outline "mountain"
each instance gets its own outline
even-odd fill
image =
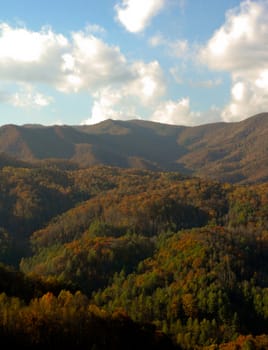
[[[117,166],[125,168],[140,168],[165,171],[178,171],[185,174],[210,177],[214,179],[236,183],[256,183],[268,180],[268,113],[262,113],[251,117],[241,122],[229,123],[215,123],[191,127],[171,125],[141,120],[122,121],[109,119],[103,122],[93,125],[68,126],[16,125],[5,125],[0,128],[0,152],[3,156],[14,157],[23,162],[53,161],[54,163],[66,161],[83,168],[98,164]]]

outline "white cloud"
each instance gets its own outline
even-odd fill
[[[208,111],[202,112],[196,112],[191,110],[190,101],[189,97],[185,97],[176,101],[170,100],[160,104],[153,114],[150,119],[153,121],[170,124],[177,125],[191,125],[191,126],[203,124],[203,121],[206,120],[206,123],[211,123],[220,121],[220,110],[215,107],[211,107]]]
[[[120,119],[122,115],[123,114],[119,111],[114,110],[115,105],[121,101],[121,95],[119,92],[113,91],[109,88],[106,88],[101,91],[95,94],[95,101],[94,101],[90,118],[82,122],[82,124],[95,124],[100,122],[106,119]]]
[[[268,90],[258,87],[250,81],[242,80],[240,81],[234,82],[231,92],[231,100],[229,104],[225,107],[222,113],[222,120],[229,122],[233,122],[242,120],[250,116],[260,112],[267,111],[268,107]]]
[[[135,109],[127,103],[121,102],[124,98],[122,91],[115,91],[110,88],[104,88],[94,95],[95,99],[93,105],[90,118],[81,122],[81,124],[95,124],[107,119],[124,119],[122,120],[131,119],[135,119],[139,117],[137,117]]]
[[[39,32],[33,32],[23,28],[13,28],[5,24],[0,24],[0,78],[2,82],[20,84],[44,84],[64,93],[77,93],[85,90],[93,97],[94,101],[92,114],[94,118],[105,114],[109,117],[113,116],[120,111],[118,104],[135,97],[135,104],[147,106],[153,104],[165,91],[165,81],[163,72],[158,62],[154,61],[146,63],[142,61],[129,62],[117,46],[109,45],[99,38],[92,34],[92,30],[101,30],[97,28],[88,28],[84,31],[74,32],[69,39],[60,34],[55,34],[50,28],[44,28]],[[46,106],[51,100],[36,92],[21,90],[14,94],[11,100],[13,104],[18,107],[33,105]],[[115,94],[120,94],[120,101],[113,101],[108,103],[104,91],[111,93],[110,101],[114,98]],[[22,50],[21,42],[26,41],[27,53]]]
[[[38,82],[55,83],[59,76],[59,67],[61,60],[61,56],[68,48],[68,41],[63,35],[54,33],[48,28],[42,28],[40,32],[33,32],[23,28],[13,28],[4,23],[0,23],[0,79],[4,81]]]
[[[232,93],[233,99],[237,101],[241,101],[243,98],[245,94],[245,84],[241,83],[243,82],[239,82],[235,84],[232,89]]]
[[[15,94],[10,94],[6,100],[9,104],[11,104],[16,107],[23,108],[41,108],[45,107],[49,105],[53,102],[53,98],[49,96],[46,96],[35,90],[32,86],[23,84],[19,92],[13,93]]]
[[[41,60],[45,56],[47,52],[55,47],[65,47],[67,44],[67,40],[61,35],[56,35],[48,28],[42,28],[41,32],[31,32],[24,28],[17,28],[13,29],[8,25],[3,22],[0,26],[0,31],[1,35],[0,40],[0,58],[2,62],[8,61],[12,60],[16,62],[29,62],[33,63]]]
[[[120,4],[116,4],[115,8],[117,16],[116,17],[119,22],[130,32],[135,33],[143,31],[150,23],[151,19],[158,14],[165,4],[165,0],[122,0]]]
[[[183,98],[176,101],[170,100],[166,101],[159,105],[153,114],[150,120],[157,121],[163,123],[178,125],[193,125],[194,123],[193,119],[194,115],[190,108],[190,101],[188,97],[187,98]]]
[[[236,121],[244,119],[254,114],[268,109],[268,5],[268,1],[264,0],[254,1],[246,0],[241,3],[239,7],[227,12],[225,24],[216,31],[205,47],[200,50],[200,58],[201,62],[207,65],[212,69],[231,72],[232,81],[231,100],[224,110],[222,115],[223,121]]]
[[[140,101],[145,105],[155,103],[156,100],[165,93],[165,85],[164,76],[161,68],[158,61],[153,61],[147,64],[141,61],[139,62],[135,62],[132,66],[132,70],[136,78],[129,82],[129,83],[124,89],[124,94],[129,94],[134,96],[139,97]]]
[[[127,82],[133,78],[130,66],[118,47],[108,45],[100,39],[93,35],[82,32],[75,32],[72,36],[72,47],[69,52],[62,56],[63,61],[61,66],[62,72],[62,78],[58,88],[63,91],[68,92],[76,92],[80,90],[86,90],[91,92],[110,84],[121,84]]]
[[[268,89],[268,68],[266,69],[265,69],[261,72],[260,73],[258,77],[255,81],[256,86],[259,88]]]
[[[251,1],[247,0],[241,3],[240,7],[227,12],[225,24],[218,30],[214,34],[206,46],[201,52],[201,58],[204,63],[208,64],[210,68],[221,70],[234,71],[238,74],[241,72],[256,70],[257,63],[260,69],[267,66],[268,52],[268,41],[267,37],[268,27],[267,17],[268,9],[268,1]]]
[[[154,61],[147,64],[143,62],[135,62],[131,67],[132,79],[120,86],[115,87],[111,85],[100,89],[93,95],[94,101],[91,113],[91,117],[81,123],[83,124],[94,124],[109,118],[114,119],[131,119],[140,118],[137,114],[136,109],[140,106],[152,107],[165,92],[165,86],[162,69],[157,61]]]

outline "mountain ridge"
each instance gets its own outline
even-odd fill
[[[250,117],[242,121],[229,123],[221,122],[194,126],[174,125],[135,119],[126,121],[108,119],[95,125],[58,125],[46,126],[38,124],[28,124],[20,126],[9,124],[0,127],[0,153],[6,156],[10,156],[24,162],[34,162],[48,160],[67,160],[82,168],[88,167],[99,164],[115,166],[126,168],[143,168],[151,170],[168,171],[177,171],[190,175],[204,176],[222,181],[237,183],[252,183],[268,181],[268,113],[262,113]]]

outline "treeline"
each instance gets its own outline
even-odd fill
[[[0,259],[5,265],[0,266],[0,335],[13,344],[24,344],[29,347],[53,347],[70,344],[75,348],[103,349],[138,348],[142,343],[153,349],[265,349],[268,339],[268,183],[240,186],[184,176],[177,173],[117,168],[100,166],[87,169],[58,168],[52,163],[37,167],[1,167],[0,172]]]
[[[139,324],[131,320],[126,314],[118,312],[110,314],[94,305],[90,304],[86,296],[77,291],[74,295],[68,291],[62,290],[57,297],[49,292],[45,294],[41,297],[32,299],[29,304],[25,304],[21,299],[13,297],[9,297],[4,293],[0,294],[0,335],[1,343],[11,346],[16,346],[20,348],[35,349],[58,349],[63,347],[74,349],[112,349],[116,350],[125,349],[137,349],[141,347],[148,349],[180,349],[173,345],[169,338],[162,333],[156,331],[155,327],[149,324]]]

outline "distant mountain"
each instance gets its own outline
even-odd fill
[[[107,120],[98,124],[77,126],[7,125],[0,127],[0,165],[4,163],[4,159],[23,162],[49,161],[54,163],[66,161],[83,168],[98,164],[102,164],[127,168],[127,167],[166,171],[178,171],[182,173],[208,177],[234,183],[254,183],[268,180],[268,113],[263,113],[251,117],[241,122],[208,124],[194,127],[178,126],[140,120],[121,121],[117,120]]]

